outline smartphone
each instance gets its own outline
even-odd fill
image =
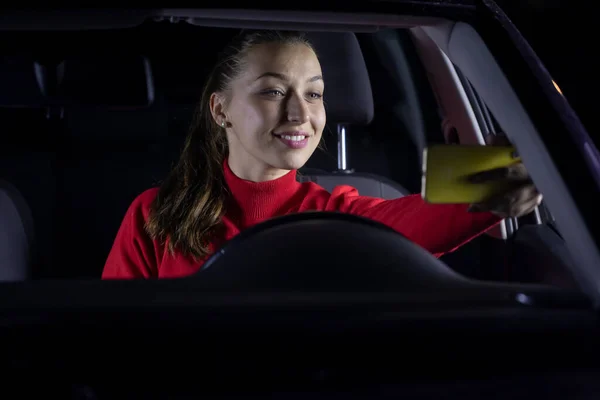
[[[510,146],[449,145],[431,145],[424,150],[422,165],[422,184],[421,195],[426,202],[434,204],[468,204],[481,202],[501,191],[508,189],[508,184],[504,182],[471,183],[468,179],[470,175],[487,170],[509,166],[520,161],[514,147]]]

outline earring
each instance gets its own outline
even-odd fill
[[[225,125],[225,121],[222,121],[221,123],[221,127],[223,127],[224,129]]]

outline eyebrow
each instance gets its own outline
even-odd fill
[[[289,78],[285,75],[280,73],[272,72],[265,72],[258,77],[257,76],[256,81],[261,79],[265,77],[273,77],[277,79],[285,81],[289,80]],[[323,79],[322,75],[315,75],[306,81],[310,83],[315,82],[320,80],[323,81]]]

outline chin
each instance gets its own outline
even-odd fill
[[[305,155],[287,155],[280,158],[274,166],[281,169],[292,170],[296,170],[301,168],[305,165],[309,158]]]

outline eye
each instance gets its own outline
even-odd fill
[[[309,93],[309,97],[312,99],[317,100],[322,98],[323,97],[322,94],[315,92],[311,93]]]
[[[276,89],[269,89],[271,90],[266,90],[262,92],[262,94],[273,97],[281,97],[285,95],[283,91]]]

